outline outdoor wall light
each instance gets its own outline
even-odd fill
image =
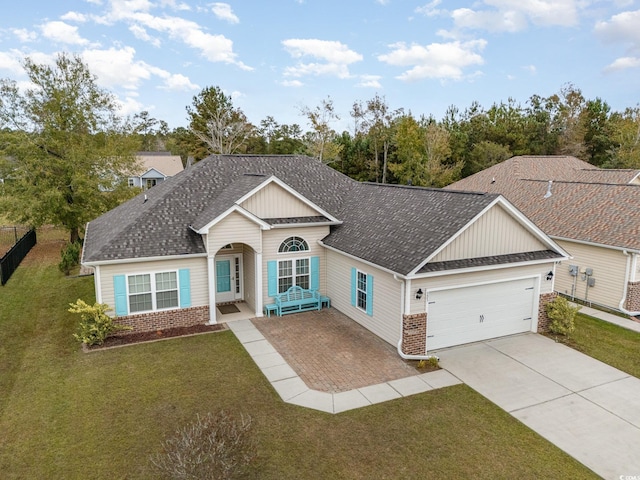
[[[553,272],[551,270],[546,276],[546,280],[552,280],[553,276]]]
[[[416,299],[420,300],[422,298],[423,294],[423,292],[421,288],[416,292]]]

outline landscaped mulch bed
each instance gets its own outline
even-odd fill
[[[83,351],[92,351],[154,341],[184,336],[194,335],[225,330],[227,329],[226,324],[218,324],[214,325],[199,325],[188,327],[180,327],[148,332],[131,333],[120,335],[115,335],[108,337],[102,345],[89,346],[83,345]]]

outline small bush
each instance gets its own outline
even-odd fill
[[[71,270],[71,269],[78,265],[80,261],[81,244],[78,242],[71,243],[67,243],[61,251],[61,260],[58,266],[61,272],[68,276]]]
[[[79,298],[75,304],[71,303],[71,307],[68,311],[72,313],[77,313],[81,315],[78,332],[73,335],[80,342],[87,345],[101,345],[108,336],[116,331],[130,329],[132,328],[114,324],[113,319],[105,313],[111,310],[107,304],[96,303],[91,306]]]
[[[197,416],[195,421],[182,428],[178,429],[174,435],[163,442],[162,452],[150,458],[154,478],[175,479],[227,479],[242,478],[251,462],[255,459],[256,446],[251,434],[252,419],[248,416],[241,416],[237,419],[224,410],[215,415],[209,414],[204,417]]]
[[[566,298],[560,296],[547,304],[545,308],[550,321],[549,328],[552,333],[563,335],[568,337],[575,329],[575,318],[577,313],[581,307],[571,305]]]

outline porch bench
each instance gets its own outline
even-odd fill
[[[298,286],[292,286],[287,291],[277,295],[275,298],[275,304],[277,307],[277,311],[278,317],[288,313],[294,313],[312,310],[321,310],[321,300],[319,292],[315,290],[304,289]]]

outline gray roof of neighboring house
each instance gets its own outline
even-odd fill
[[[639,170],[612,170],[598,169],[573,157],[529,157],[516,157],[447,186],[447,190],[481,191],[502,194],[547,234],[551,236],[624,248],[640,250],[640,184],[628,184],[638,176]],[[552,180],[550,197],[545,198],[549,185],[548,180]]]
[[[248,192],[273,175],[343,223],[331,227],[331,232],[323,241],[328,246],[401,274],[408,274],[495,200],[499,196],[492,194],[459,192],[403,186],[359,183],[311,158],[302,156],[232,156],[216,155],[203,160],[179,175],[160,184],[89,223],[86,234],[83,262],[91,262],[161,256],[206,253],[201,237],[189,226],[202,227],[232,206]],[[308,222],[322,220],[315,217],[306,217],[300,221]],[[270,224],[278,224],[285,220],[270,219]]]

